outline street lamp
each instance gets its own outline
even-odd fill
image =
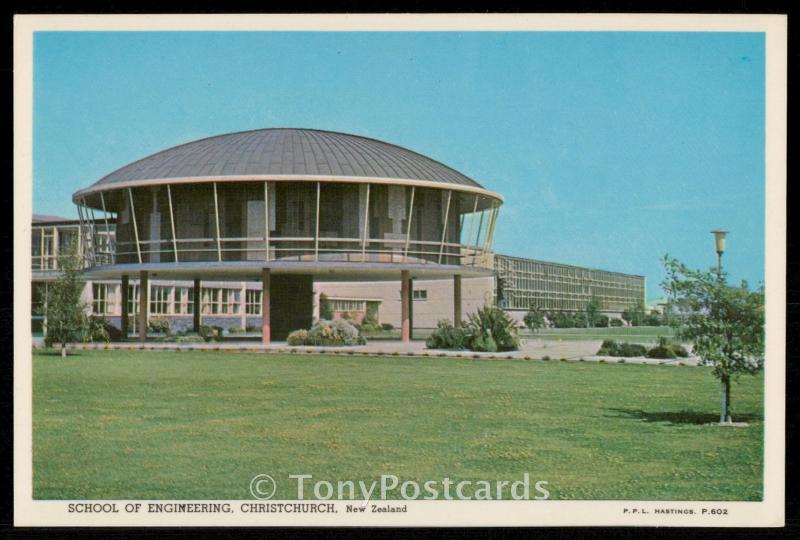
[[[717,269],[718,277],[721,276],[721,261],[722,255],[725,250],[725,242],[728,231],[720,229],[710,231],[714,235],[716,248],[717,258]]]

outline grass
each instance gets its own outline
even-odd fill
[[[391,473],[403,480],[516,480],[529,471],[532,482],[546,479],[552,499],[759,500],[762,496],[763,377],[745,377],[733,389],[734,420],[749,421],[749,426],[729,428],[707,425],[717,420],[718,384],[706,368],[531,361],[202,352],[80,351],[64,360],[53,354],[36,353],[33,368],[33,486],[35,499],[250,499],[249,482],[255,474],[268,473],[278,481],[277,498],[296,499],[296,487],[287,480],[289,474],[310,474],[319,480],[374,480]]]
[[[531,339],[563,340],[567,341],[578,340],[582,341],[589,340],[603,340],[607,339],[624,340],[634,343],[648,344],[655,343],[660,336],[669,337],[674,336],[674,329],[668,326],[660,326],[656,327],[620,327],[598,328],[565,328],[561,329],[551,328],[545,329],[532,333],[526,330],[521,333],[525,337]]]

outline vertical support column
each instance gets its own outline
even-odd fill
[[[130,204],[130,208],[131,216],[133,224],[136,247],[137,256],[139,264],[142,264],[141,247],[140,249],[138,229],[135,210],[134,201],[132,194],[132,189],[128,187],[128,192]]]
[[[270,328],[270,268],[263,268],[262,273],[262,344],[269,345],[271,341]]]
[[[366,262],[366,246],[368,241],[369,227],[369,213],[370,191],[370,184],[367,184],[366,193],[366,198],[364,216],[363,222],[362,253],[362,262]]]
[[[193,330],[195,333],[199,333],[201,322],[201,280],[195,277],[193,287]]]
[[[453,295],[454,303],[454,326],[457,328],[461,326],[462,320],[462,290],[461,286],[462,284],[462,276],[459,274],[455,274],[453,283],[454,287]]]
[[[140,295],[138,319],[138,325],[139,341],[144,342],[146,341],[147,329],[147,318],[149,307],[149,290],[148,271],[140,271],[139,295]]]
[[[175,224],[170,185],[167,184],[168,203],[169,207],[172,238],[174,257],[174,262],[179,262]]]
[[[220,228],[219,217],[218,204],[217,183],[214,181],[213,186],[214,201],[215,215],[215,223],[218,257],[218,261],[222,261],[221,239],[220,234]]]
[[[314,252],[314,260],[317,261],[319,260],[319,240],[320,208],[320,182],[316,182],[316,210],[315,219]]]
[[[440,248],[438,259],[438,264],[441,264],[444,250],[444,246],[446,238],[449,216],[449,212],[451,203],[452,193],[451,189],[448,193],[446,207],[445,211],[443,228],[441,237]]]
[[[269,199],[269,195],[268,182],[264,182],[264,212],[265,230],[264,234],[265,246],[265,260],[268,261],[270,260],[269,251],[270,250],[269,241],[270,222],[269,207],[270,202]]]
[[[412,186],[411,191],[409,210],[407,225],[406,236],[404,250],[404,262],[408,262],[408,255],[410,240],[411,227],[413,215],[414,205],[415,190],[415,186]]]
[[[123,339],[123,341],[127,341],[128,331],[128,304],[129,300],[128,296],[129,292],[129,276],[126,274],[121,276],[121,286],[120,295],[121,313],[120,322]]]
[[[239,308],[241,312],[241,329],[245,332],[247,325],[247,295],[246,282],[241,282],[240,297]]]
[[[411,335],[410,330],[410,307],[411,295],[410,272],[407,270],[401,270],[401,340],[405,343],[410,342]]]
[[[408,292],[409,298],[409,339],[413,339],[414,319],[414,278],[409,278]]]

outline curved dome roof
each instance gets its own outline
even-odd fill
[[[312,176],[337,176],[418,180],[473,187],[483,189],[477,182],[437,161],[407,149],[373,139],[343,133],[306,129],[274,128],[225,134],[199,140],[170,148],[129,164],[109,174],[94,184],[90,189],[113,189],[113,184],[122,183],[129,185],[137,181],[177,178],[239,176],[274,176],[289,175]]]

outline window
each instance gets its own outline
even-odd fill
[[[104,283],[92,283],[92,312],[98,315],[104,315],[109,312],[108,307],[108,286]]]
[[[201,310],[202,314],[214,314],[218,313],[218,307],[219,289],[215,289],[201,288]]]
[[[329,299],[331,311],[338,312],[362,312],[366,310],[366,302],[362,300],[344,299]]]
[[[246,315],[261,315],[262,291],[258,290],[246,290]]]
[[[156,286],[151,287],[150,309],[150,313],[155,314],[167,314],[168,312],[170,287]]]
[[[193,314],[194,302],[194,287],[175,287],[174,312],[176,314]]]
[[[230,314],[239,314],[241,306],[241,291],[238,289],[229,289],[229,296]]]
[[[138,313],[139,299],[139,285],[128,285],[128,299],[127,301],[128,305],[127,307],[129,315],[134,315]]]
[[[427,300],[427,290],[422,289],[420,290],[413,290],[413,299],[416,300]]]

